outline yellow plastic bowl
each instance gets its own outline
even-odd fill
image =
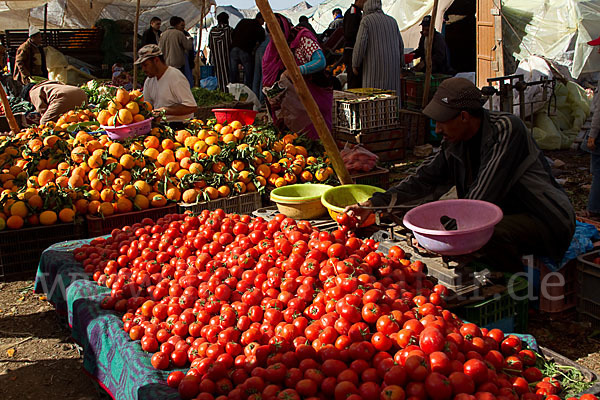
[[[366,185],[355,185],[345,185],[332,188],[326,191],[321,198],[321,202],[327,209],[331,217],[335,220],[337,215],[344,212],[345,207],[365,201],[371,198],[374,193],[380,192],[381,193],[386,191],[377,187]],[[365,227],[371,225],[375,222],[375,216],[373,213],[368,219],[361,224],[361,227]]]
[[[279,212],[289,217],[296,219],[314,219],[326,214],[327,211],[321,202],[321,197],[323,193],[333,187],[329,185],[319,184],[298,184],[280,187],[273,190],[270,196],[271,200],[277,204]]]

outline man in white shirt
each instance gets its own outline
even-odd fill
[[[151,103],[156,111],[165,111],[167,120],[174,129],[176,124],[178,129],[186,119],[192,118],[197,108],[197,105],[190,89],[189,83],[186,78],[178,69],[166,65],[164,59],[163,54],[157,45],[150,44],[143,47],[138,51],[138,58],[134,64],[141,65],[142,69],[147,77],[145,81],[143,91],[145,100]]]

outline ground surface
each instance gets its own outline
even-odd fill
[[[70,338],[69,330],[63,327],[52,306],[41,296],[32,293],[33,282],[29,280],[4,283],[0,283],[0,400],[17,399],[100,399],[95,384],[83,373],[81,357],[77,347]],[[529,330],[537,339],[540,344],[579,362],[600,375],[600,331],[578,324],[574,313],[551,317],[532,312],[529,319]],[[589,156],[572,151],[547,152],[551,159],[564,161],[565,165],[559,168],[558,177],[565,180],[565,187],[577,210],[585,209],[591,178],[588,172]],[[407,162],[394,169],[392,179],[399,180],[420,164],[418,158],[409,158]]]

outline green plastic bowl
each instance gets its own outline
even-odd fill
[[[365,201],[371,198],[374,193],[381,192],[385,192],[385,190],[373,186],[352,184],[354,185],[345,185],[332,188],[323,193],[321,200],[322,204],[327,208],[331,217],[335,220],[337,215],[343,212],[346,207],[358,203]],[[360,227],[365,227],[371,225],[375,222],[375,217],[373,213]]]
[[[322,194],[327,190],[332,188],[332,186],[321,184],[298,184],[280,187],[273,190],[270,196],[271,200],[277,204],[279,212],[289,217],[296,219],[314,219],[323,216],[327,211],[321,201]]]

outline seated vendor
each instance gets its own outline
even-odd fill
[[[188,119],[193,117],[197,107],[196,102],[192,94],[188,80],[177,68],[171,67],[166,65],[163,57],[163,53],[157,45],[150,44],[143,47],[138,51],[138,58],[134,64],[140,65],[147,76],[144,85],[143,91],[145,100],[151,103],[157,112],[165,111],[165,116],[172,128],[177,129],[183,128],[183,122]]]
[[[56,81],[44,81],[32,87],[29,93],[29,97],[30,101],[36,109],[41,114],[40,125],[50,121],[57,121],[60,116],[70,110],[81,107],[86,105],[88,100],[86,93],[78,87],[69,85]]]
[[[511,114],[490,112],[482,107],[482,94],[469,80],[461,78],[449,78],[442,83],[423,113],[436,121],[436,133],[444,136],[440,151],[424,163],[415,173],[384,193],[377,193],[365,202],[348,207],[347,211],[356,215],[359,220],[365,219],[372,211],[360,207],[387,206],[416,203],[437,200],[454,185],[459,198],[484,200],[498,205],[503,211],[504,217],[496,226],[492,238],[485,247],[478,252],[482,262],[505,271],[522,270],[520,258],[527,253],[551,257],[556,262],[560,262],[571,241],[575,226],[575,213],[568,197],[552,176],[551,171],[543,154],[535,142],[530,132],[519,118]]]

